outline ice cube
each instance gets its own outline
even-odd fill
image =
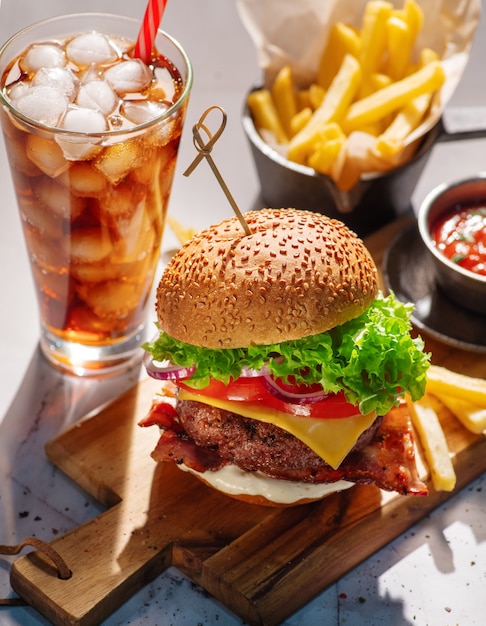
[[[29,85],[25,82],[21,81],[12,85],[7,91],[7,95],[10,100],[15,107],[16,105],[16,101],[29,90]]]
[[[151,70],[139,59],[134,59],[121,62],[109,68],[105,73],[105,78],[119,95],[123,95],[129,93],[142,93],[150,84],[153,77]]]
[[[98,283],[117,278],[122,274],[123,268],[118,264],[114,264],[109,258],[98,263],[81,263],[73,264],[70,269],[72,275],[79,281],[85,283]]]
[[[119,237],[115,250],[117,257],[127,263],[142,260],[150,254],[158,244],[157,236],[158,232],[157,225],[152,222],[143,204],[139,204],[135,213],[130,219],[120,220],[118,224],[117,233]]]
[[[15,103],[17,110],[27,117],[41,123],[49,126],[56,127],[59,121],[66,110],[69,102],[63,92],[55,88],[43,86],[35,86],[21,94]]]
[[[43,272],[60,271],[69,266],[68,261],[68,257],[60,244],[64,239],[53,239],[34,230],[25,230],[27,245],[31,261],[39,266]]]
[[[124,130],[128,130],[132,129],[135,125],[131,122],[122,116],[117,113],[114,113],[108,117],[108,121],[111,130],[115,130],[117,131]],[[122,135],[117,135],[117,142],[123,141]],[[129,139],[129,135],[127,135],[127,140]]]
[[[79,86],[79,82],[75,75],[67,68],[41,68],[35,75],[31,82],[31,86],[40,86],[56,88],[60,90],[65,95],[69,102],[73,102],[78,91]]]
[[[174,78],[168,69],[164,67],[156,67],[154,70],[154,80],[152,86],[152,92],[154,99],[156,93],[159,95],[159,99],[164,99],[172,102],[177,99],[176,88],[177,83],[174,80]]]
[[[71,308],[69,317],[72,328],[77,328],[86,332],[88,336],[101,332],[113,337],[116,336],[116,326],[113,319],[101,319],[85,306],[76,306],[78,307]]]
[[[58,176],[69,168],[69,164],[65,159],[62,151],[56,143],[56,142],[46,138],[31,134],[28,134],[26,142],[26,153],[29,159],[41,170],[49,176],[54,178]]]
[[[72,232],[71,238],[65,238],[62,242],[63,246],[69,254],[73,262],[86,263],[95,263],[109,256],[112,250],[112,243],[107,231],[91,228],[85,228]]]
[[[142,124],[163,115],[168,109],[168,105],[162,102],[140,101],[125,101],[121,107],[120,112],[122,115],[135,124]]]
[[[143,208],[144,193],[140,186],[135,184],[130,180],[130,184],[120,184],[110,189],[109,192],[98,199],[99,213],[100,221],[108,225],[116,230],[125,227],[126,222],[142,207]],[[123,231],[116,234],[122,238],[127,234]]]
[[[176,117],[172,117],[171,120],[164,124],[159,127],[159,132],[157,136],[157,145],[164,146],[171,142],[177,143],[178,138],[181,136],[182,130],[181,120],[180,116]]]
[[[91,133],[97,134],[105,132],[108,128],[107,123],[102,113],[94,109],[79,107],[71,107],[66,113],[62,121],[61,126],[63,129],[82,134]]]
[[[141,284],[133,283],[125,283],[119,280],[114,280],[92,285],[83,285],[78,290],[78,294],[99,317],[104,318],[112,317],[123,318],[127,316],[143,302],[143,290],[145,286],[142,280]]]
[[[81,34],[70,41],[66,47],[66,53],[69,59],[81,68],[86,68],[93,64],[98,65],[109,64],[115,62],[118,58],[118,54],[115,48],[111,44],[108,38],[103,34],[93,31],[93,32]]]
[[[63,229],[62,220],[56,215],[45,207],[39,204],[36,198],[31,196],[19,196],[18,199],[20,215],[25,223],[39,232],[43,236],[49,236],[56,239],[62,237],[64,233]]]
[[[84,197],[97,198],[101,196],[106,192],[107,182],[104,176],[99,172],[93,168],[89,162],[81,161],[73,164],[67,172],[60,177],[62,183],[70,187],[72,193],[77,196]]]
[[[21,59],[20,64],[21,68],[27,73],[34,73],[43,68],[49,68],[64,67],[67,63],[65,55],[61,47],[53,43],[39,43],[29,47],[23,59]]]
[[[7,145],[8,145],[9,160],[12,167],[12,175],[22,172],[28,176],[37,176],[41,174],[39,168],[27,157],[25,143],[26,137],[25,133],[21,133],[24,135],[17,138],[11,138]]]
[[[133,169],[140,166],[145,160],[152,157],[151,153],[144,154],[143,146],[133,141],[130,142],[120,143],[106,147],[100,155],[95,160],[94,165],[111,183],[115,185],[119,184],[126,175]]]
[[[44,177],[32,184],[35,196],[41,204],[50,210],[57,216],[61,218],[73,220],[80,216],[84,209],[87,201],[82,198],[73,195],[68,188],[54,180]]]
[[[72,132],[73,136],[62,135],[56,136],[56,140],[61,148],[66,159],[70,161],[81,160],[92,158],[100,149],[99,145],[102,139],[96,135],[107,131],[107,123],[103,115],[98,110],[76,107],[72,107],[66,113],[61,123],[61,128]],[[82,136],[90,133],[96,136],[93,137]]]
[[[53,269],[49,269],[34,263],[33,268],[37,288],[43,291],[46,296],[50,299],[55,299],[64,306],[72,299],[69,287],[70,280],[68,274],[62,271],[62,258],[59,264]],[[53,305],[52,300],[49,306],[49,317],[52,324],[53,312]],[[59,316],[61,326],[65,317],[64,315]]]
[[[91,81],[81,85],[77,96],[76,103],[80,106],[86,108],[99,110],[103,115],[107,116],[113,112],[116,108],[118,103],[118,98],[108,83],[102,80],[91,80]]]
[[[103,79],[103,69],[99,68],[92,64],[91,66],[82,71],[79,76],[82,83],[85,84],[95,80],[99,80]]]

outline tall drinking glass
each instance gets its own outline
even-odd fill
[[[154,275],[156,270],[183,123],[192,83],[192,66],[183,48],[162,30],[157,33],[152,62],[148,66],[131,56],[139,27],[138,20],[116,15],[86,13],[58,17],[34,24],[12,37],[0,50],[0,115],[10,167],[38,300],[41,325],[40,345],[45,355],[56,367],[80,375],[104,372],[125,365],[139,354]]]

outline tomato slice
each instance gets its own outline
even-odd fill
[[[347,402],[342,391],[336,394],[329,394],[321,401],[303,405],[298,403],[284,402],[268,391],[260,377],[254,378],[240,378],[226,385],[220,381],[212,380],[208,386],[202,389],[195,389],[179,381],[178,386],[194,394],[219,400],[252,404],[265,405],[272,409],[292,415],[310,417],[318,419],[330,419],[351,417],[360,413],[358,407]]]
[[[317,383],[309,385],[302,383],[297,383],[294,376],[289,376],[288,381],[284,382],[281,378],[276,378],[270,375],[266,375],[263,379],[266,387],[271,393],[284,402],[304,404],[311,402],[322,402],[328,395],[324,390],[321,384]]]

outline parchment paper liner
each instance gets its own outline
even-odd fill
[[[366,0],[253,0],[237,0],[239,14],[256,47],[257,60],[262,71],[263,86],[270,87],[279,69],[289,64],[297,87],[303,88],[315,81],[319,60],[332,24],[339,20],[360,28]],[[387,170],[407,161],[425,134],[436,125],[459,82],[468,61],[474,35],[480,18],[481,0],[469,0],[455,3],[444,0],[419,0],[424,13],[424,24],[415,44],[413,60],[417,60],[420,50],[426,46],[440,53],[446,76],[446,80],[439,93],[434,99],[428,115],[418,127],[408,137],[401,152],[397,154],[393,163],[382,160],[370,150],[374,142],[371,136],[364,133],[353,133],[347,143],[346,150],[349,161],[355,164],[367,162],[366,170],[360,176]],[[397,9],[403,7],[403,0],[390,0]],[[271,146],[284,156],[287,149],[276,145]],[[348,189],[352,187],[353,174],[350,173]],[[344,151],[340,156],[341,161],[345,160]],[[338,163],[335,168],[340,168],[343,163]]]

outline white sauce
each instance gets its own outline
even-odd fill
[[[233,465],[227,465],[216,471],[208,471],[201,473],[191,469],[181,463],[179,468],[202,478],[216,489],[225,493],[235,495],[260,495],[274,502],[282,504],[291,504],[302,499],[318,499],[335,492],[352,487],[354,483],[342,480],[334,483],[312,484],[273,479],[259,472],[246,472]]]

